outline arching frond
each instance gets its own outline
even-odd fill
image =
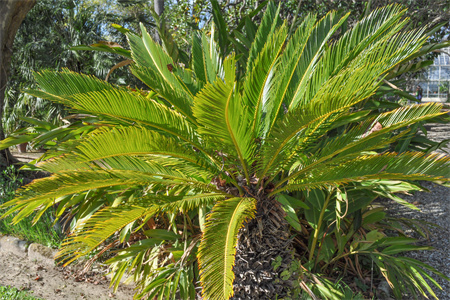
[[[167,83],[164,79],[160,73],[149,67],[141,66],[133,66],[129,69],[131,69],[132,73],[154,91],[161,97],[171,104],[176,111],[182,114],[188,118],[195,125],[195,121],[192,117],[192,112],[191,108],[193,99],[193,95],[188,95],[185,91],[180,89],[179,86],[174,86]]]
[[[277,9],[273,2],[269,2],[260,24],[254,38],[250,48],[249,55],[247,62],[246,73],[249,74],[255,67],[255,60],[256,60],[267,43],[272,37],[277,28],[282,23],[279,16],[280,6]]]
[[[199,133],[211,144],[217,146],[217,150],[223,151],[228,154],[239,160],[248,179],[248,168],[252,146],[254,145],[253,140],[249,126],[252,122],[249,118],[248,109],[240,100],[240,95],[236,92],[234,83],[225,83],[220,80],[216,80],[213,84],[206,85],[200,93],[196,96],[193,109],[194,115],[201,125],[198,129]]]
[[[152,207],[127,206],[115,207],[106,207],[98,211],[90,218],[78,224],[71,236],[63,242],[61,250],[57,253],[57,258],[66,265],[94,250],[115,233],[131,223],[132,223],[142,218],[153,215],[156,211],[156,209]]]
[[[252,117],[252,130],[255,136],[259,135],[259,129],[261,125],[263,100],[265,99],[265,94],[273,83],[273,69],[277,59],[283,48],[287,35],[286,25],[285,24],[280,28],[268,34],[266,43],[254,60],[252,69],[245,78],[243,84],[243,95],[242,100],[248,107],[249,113]]]
[[[367,120],[359,126],[344,134],[332,139],[324,146],[320,150],[320,152],[315,154],[315,159],[329,157],[342,157],[353,153],[355,154],[376,149],[377,145],[382,146],[389,144],[396,141],[388,138],[391,133],[395,130],[409,125],[436,117],[446,113],[441,111],[442,105],[438,103],[427,103],[425,104],[408,106],[399,108],[392,111],[381,114],[375,118]],[[378,122],[382,128],[377,130],[371,130]],[[398,135],[393,137],[398,140],[403,135]]]
[[[417,122],[433,118],[445,113],[441,111],[441,105],[436,103],[429,103],[427,104],[402,107],[393,111],[381,114],[376,118],[372,118],[368,119],[361,124],[346,132],[334,138],[329,138],[325,144],[320,146],[314,153],[309,154],[307,149],[303,143],[294,151],[292,155],[285,163],[288,167],[296,165],[295,169],[300,169],[298,172],[291,169],[290,172],[296,173],[306,173],[307,171],[324,162],[330,162],[335,159],[340,159],[344,156],[356,156],[365,151],[370,151],[383,148],[396,141],[402,138],[407,131],[402,134],[392,135],[393,131]],[[372,129],[377,122],[382,127],[372,131]],[[291,175],[282,180],[286,181],[298,175]],[[308,153],[308,158],[305,159],[305,153]]]
[[[73,154],[66,154],[48,159],[37,164],[38,167],[44,171],[52,173],[62,172],[70,170],[87,171],[97,169],[97,166],[89,162],[82,162],[76,154],[72,153]]]
[[[289,184],[283,186],[280,182],[270,195],[285,191],[304,190],[341,184],[353,181],[358,181],[376,179],[409,180],[436,180],[449,181],[450,158],[440,154],[436,154],[426,155],[421,152],[408,152],[399,154],[395,153],[390,153],[375,155],[368,155],[360,156],[350,160],[343,159],[336,161],[332,164],[322,164],[302,174],[297,174]],[[406,164],[409,167],[405,168]]]
[[[148,164],[144,166],[147,169],[151,167],[154,173],[145,172],[134,170],[114,170],[70,171],[66,173],[55,174],[50,177],[39,179],[19,191],[20,196],[8,202],[4,203],[1,207],[9,207],[15,205],[7,211],[4,216],[8,216],[14,212],[20,211],[14,218],[14,222],[18,222],[25,217],[30,215],[37,208],[48,203],[53,203],[54,199],[62,196],[74,194],[93,189],[114,186],[124,186],[124,188],[143,186],[153,184],[162,184],[166,186],[174,186],[196,188],[207,191],[217,191],[215,187],[206,183],[187,177],[179,171],[174,170],[170,171],[162,166],[155,164],[152,165]]]
[[[234,264],[238,230],[243,226],[245,220],[253,218],[256,208],[256,200],[252,198],[244,198],[240,197],[226,200],[217,203],[208,217],[205,229],[199,249],[198,256],[200,271],[200,276],[203,289],[202,294],[205,299],[218,299],[216,300],[228,299],[233,293],[233,285],[234,275],[232,269]]]
[[[408,20],[399,21],[405,12],[400,5],[390,5],[373,11],[367,16],[358,22],[350,29],[346,32],[324,52],[319,63],[320,69],[311,79],[307,93],[310,95],[306,98],[311,98],[318,90],[327,79],[337,74],[341,69],[346,67],[352,60],[356,59],[364,51],[377,42],[391,37],[400,31],[406,24]]]
[[[375,93],[381,83],[380,78],[395,65],[419,49],[424,40],[418,37],[421,32],[410,32],[405,40],[401,40],[396,36],[379,42],[373,47],[360,55],[358,59],[349,64],[348,68],[343,69],[335,76],[324,83],[311,100],[304,98],[302,103],[297,110],[286,115],[283,120],[276,123],[272,134],[268,139],[268,146],[266,150],[263,175],[270,169],[272,165],[278,166],[279,162],[285,160],[292,152],[294,147],[309,140],[313,137],[318,137],[325,133],[334,119],[345,113],[353,106]]]
[[[177,158],[196,165],[203,168],[218,172],[217,166],[213,165],[207,158],[194,151],[191,145],[182,144],[174,138],[162,135],[157,132],[141,127],[127,127],[101,128],[95,131],[87,138],[80,143],[77,148],[80,152],[80,159],[90,161],[105,159],[109,157],[124,156],[149,155],[167,156]]]
[[[70,105],[70,100],[72,100],[73,95],[97,91],[102,91],[116,89],[114,86],[93,76],[76,73],[65,69],[63,71],[57,72],[50,70],[44,70],[40,72],[34,73],[35,79],[41,89],[42,90],[28,90],[27,93],[31,95],[67,105]]]
[[[275,122],[281,110],[283,101],[289,109],[297,106],[298,99],[294,95],[300,95],[306,88],[308,83],[328,41],[347,18],[348,14],[342,18],[335,13],[329,13],[316,24],[310,32],[308,27],[304,29],[299,29],[294,36],[306,39],[306,41],[297,39],[291,41],[292,45],[287,48],[300,46],[296,52],[292,48],[280,57],[282,63],[278,64],[275,70],[278,75],[275,80],[277,83],[269,92],[270,113],[268,121],[269,125],[267,129],[268,132]],[[308,23],[303,24],[308,25]],[[293,55],[293,57],[288,56]]]
[[[156,43],[148,33],[145,27],[141,23],[142,38],[136,35],[129,33],[127,35],[131,49],[132,56],[135,62],[138,66],[147,67],[153,69],[155,73],[159,74],[166,84],[172,87],[172,89],[176,89],[183,90],[192,100],[193,96],[190,91],[179,79],[169,66],[175,67],[171,58],[158,43]]]
[[[152,205],[157,206],[158,211],[165,212],[187,212],[205,205],[210,205],[223,200],[231,196],[226,194],[212,193],[199,193],[201,194],[186,195],[176,196],[156,195],[150,194],[143,197],[139,202],[148,205]]]
[[[197,140],[194,128],[180,114],[157,102],[126,91],[111,90],[109,91],[94,92],[86,94],[79,94],[74,96],[74,101],[70,103],[72,107],[98,115],[103,115],[112,118],[123,120],[129,124],[138,123],[142,125],[157,129],[177,137],[187,142],[191,142],[195,144]]]

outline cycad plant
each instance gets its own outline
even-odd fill
[[[397,182],[413,180],[448,181],[450,160],[447,156],[409,152],[397,153],[388,151],[389,145],[404,137],[395,130],[442,115],[440,104],[413,105],[371,115],[362,105],[378,91],[384,79],[396,67],[414,57],[427,41],[424,29],[406,31],[407,20],[399,6],[389,6],[372,12],[346,32],[342,26],[348,16],[332,12],[319,20],[309,15],[291,35],[273,3],[269,3],[249,49],[245,74],[236,78],[236,58],[233,53],[222,58],[215,42],[216,30],[194,35],[191,48],[192,63],[187,66],[178,64],[142,29],[142,36],[127,32],[133,64],[130,71],[151,90],[136,90],[112,85],[96,78],[67,71],[59,72],[43,71],[34,75],[41,90],[29,91],[33,95],[63,104],[78,112],[99,118],[89,125],[98,127],[70,144],[62,155],[41,162],[38,167],[53,174],[49,177],[38,180],[20,190],[17,198],[3,205],[11,207],[7,214],[16,213],[16,222],[37,210],[37,220],[48,207],[58,204],[58,217],[69,211],[74,215],[74,231],[63,245],[59,256],[66,264],[98,248],[97,257],[109,249],[118,249],[118,255],[109,261],[115,270],[113,280],[117,285],[124,272],[131,273],[139,288],[138,297],[166,299],[194,299],[196,282],[199,277],[203,299],[294,299],[299,287],[312,294],[303,272],[316,271],[355,254],[375,253],[379,248],[396,245],[376,231],[358,241],[351,240],[358,234],[338,237],[342,249],[352,244],[349,251],[339,250],[322,263],[326,231],[339,232],[345,215],[361,213],[362,205],[346,200],[346,189],[362,190],[384,185],[391,179]],[[430,288],[420,275],[425,273],[410,261],[411,284],[421,292]],[[386,279],[390,276],[389,262],[387,254],[376,261]],[[330,213],[328,206],[333,201],[335,223],[323,226]],[[294,245],[292,231],[298,238],[308,234],[308,241]],[[294,208],[308,209],[300,220]]]

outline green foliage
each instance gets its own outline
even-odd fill
[[[41,120],[59,126],[64,125],[60,118],[67,115],[64,106],[56,104],[42,98],[24,94],[23,90],[37,87],[34,82],[33,73],[42,69],[60,70],[64,68],[79,72],[96,75],[101,78],[105,78],[112,67],[120,61],[110,53],[98,52],[91,54],[75,51],[70,47],[82,44],[93,45],[110,49],[103,40],[114,40],[118,49],[112,52],[123,54],[128,52],[119,45],[127,43],[122,35],[110,27],[110,23],[120,23],[128,25],[138,25],[139,21],[122,14],[110,7],[111,12],[100,8],[104,4],[93,1],[51,0],[40,0],[29,12],[20,27],[15,37],[11,69],[4,105],[5,111],[2,117],[3,127],[7,135],[29,125],[21,117],[29,117]],[[126,70],[120,69],[110,76],[110,81],[115,82],[132,84],[136,82]]]
[[[135,90],[69,71],[44,71],[34,74],[40,90],[31,90],[30,94],[65,105],[76,112],[81,121],[66,127],[67,132],[40,122],[43,134],[32,137],[38,143],[55,142],[48,156],[36,166],[53,174],[19,190],[18,197],[0,206],[16,223],[36,212],[35,222],[49,208],[57,205],[56,218],[70,213],[72,234],[63,244],[58,257],[66,264],[97,250],[96,258],[113,248],[118,255],[108,261],[113,271],[112,284],[116,287],[125,274],[138,285],[137,298],[194,299],[199,281],[204,299],[227,299],[233,295],[234,260],[240,229],[258,213],[260,203],[266,201],[285,210],[296,252],[293,264],[281,273],[281,279],[297,281],[301,290],[292,291],[332,299],[341,299],[351,294],[349,288],[324,279],[338,271],[339,277],[350,276],[364,278],[367,261],[373,261],[382,276],[394,284],[397,296],[406,291],[414,296],[434,294],[423,278],[430,272],[445,278],[443,274],[423,264],[395,255],[405,251],[421,249],[379,209],[370,205],[379,194],[408,205],[394,193],[421,190],[412,180],[448,181],[450,157],[431,153],[402,151],[394,152],[393,143],[401,142],[415,122],[425,122],[446,114],[439,103],[404,106],[373,106],[383,92],[384,79],[398,72],[424,49],[427,35],[423,29],[406,31],[405,11],[395,4],[369,13],[349,30],[345,26],[349,14],[330,12],[320,19],[310,14],[291,34],[279,16],[281,7],[268,3],[259,28],[248,18],[244,19],[245,34],[227,32],[227,25],[216,10],[210,29],[193,33],[190,62],[176,53],[162,29],[163,47],[141,26],[142,36],[125,30],[130,46],[131,72],[150,89]],[[389,236],[387,229],[397,229],[398,236]],[[274,257],[273,268],[279,268],[281,262]]]
[[[14,225],[12,224],[13,216],[0,219],[0,233],[7,235],[13,235],[31,242],[39,243],[54,248],[59,247],[62,240],[62,234],[61,229],[53,226],[54,216],[51,208],[43,214],[38,222],[32,227],[32,218],[26,218]],[[18,171],[12,165],[0,173],[0,205],[10,200],[14,197],[16,190],[24,183]],[[2,215],[6,210],[0,210]]]
[[[32,296],[30,292],[23,291],[19,291],[18,289],[8,286],[0,286],[0,299],[3,300],[41,300],[41,298],[39,298]]]

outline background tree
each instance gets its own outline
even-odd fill
[[[13,47],[14,54],[11,64],[11,72],[6,90],[6,94],[2,122],[4,130],[7,134],[27,124],[19,117],[33,117],[56,124],[62,123],[60,118],[65,115],[64,107],[39,98],[27,96],[22,91],[34,87],[33,72],[38,72],[43,69],[49,69],[60,70],[64,68],[105,78],[112,67],[123,59],[117,57],[105,52],[89,53],[85,51],[73,51],[71,47],[82,44],[94,44],[106,41],[114,41],[118,46],[127,44],[122,34],[110,25],[117,23],[136,31],[140,22],[149,25],[149,14],[143,1],[124,2],[118,1],[109,8],[103,1],[40,0],[27,15],[17,32]],[[132,84],[136,82],[125,68],[117,70],[109,76],[109,81],[121,84]]]
[[[6,86],[8,81],[14,38],[19,27],[28,12],[33,6],[35,4],[35,0],[6,0],[0,2],[0,16],[2,16],[0,22],[0,118],[3,114],[3,106]],[[0,168],[9,164],[12,158],[8,149],[0,150]],[[3,140],[5,137],[2,125],[0,123],[0,140]]]

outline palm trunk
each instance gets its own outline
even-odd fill
[[[234,290],[234,295],[231,299],[237,300],[260,299],[281,299],[292,296],[292,292],[294,285],[294,281],[298,276],[298,271],[293,267],[293,251],[292,242],[289,237],[288,229],[288,225],[284,218],[285,213],[279,203],[272,198],[263,198],[258,202],[256,217],[250,221],[240,230],[234,269],[235,279],[233,286]]]

